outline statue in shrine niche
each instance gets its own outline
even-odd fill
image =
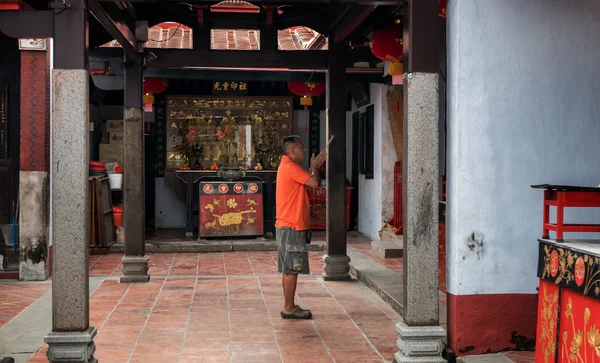
[[[228,125],[232,126],[236,125],[236,120],[234,116],[233,117],[230,110],[226,110],[226,114],[223,118],[221,125]]]
[[[213,117],[212,114],[210,117],[209,115],[209,119],[207,122],[206,130],[206,134],[210,137],[215,137],[215,140],[213,141],[216,141],[216,122]]]

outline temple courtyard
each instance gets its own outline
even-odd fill
[[[251,252],[183,253],[150,253],[150,274],[152,278],[149,283],[119,283],[121,253],[89,257],[90,291],[90,324],[97,328],[95,357],[101,362],[389,362],[397,350],[395,324],[402,319],[393,308],[393,295],[355,279],[350,282],[327,282],[322,279],[323,264],[320,251],[310,251],[311,274],[300,277],[296,303],[313,311],[313,320],[283,320],[279,315],[282,303],[281,279],[277,272],[277,252]],[[43,282],[18,282],[14,280],[0,281],[0,357],[14,357],[16,362],[47,362],[44,337],[51,329],[51,280]],[[371,285],[378,284],[384,279],[401,281],[402,258],[382,258],[370,251],[370,241],[356,236],[349,238],[348,252],[355,263],[353,270],[361,269]],[[529,363],[534,361],[532,352],[512,352],[471,358],[467,362]],[[445,299],[441,296],[440,317],[445,316]]]

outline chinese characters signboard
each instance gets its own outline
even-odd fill
[[[248,88],[247,87],[247,82],[235,81],[213,81],[212,94],[215,95],[247,95]]]

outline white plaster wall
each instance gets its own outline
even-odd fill
[[[514,293],[535,293],[538,282],[536,276],[538,239],[541,235],[542,191],[531,189],[529,185],[545,183],[594,186],[600,183],[598,160],[600,153],[600,88],[597,77],[600,54],[600,0],[567,1],[557,0],[450,0],[448,6],[448,174],[447,253],[448,291],[453,294]],[[579,213],[581,221],[600,221],[598,211],[586,210]]]
[[[358,231],[373,240],[379,240],[379,231],[385,222],[392,218],[393,214],[393,169],[396,158],[388,112],[386,94],[388,87],[380,84],[370,84],[370,91],[371,102],[374,106],[374,179],[366,179],[364,175],[359,175],[359,198]],[[347,123],[352,124],[352,115],[357,109],[353,103],[353,110],[347,114]],[[367,107],[361,107],[357,110],[364,113]]]

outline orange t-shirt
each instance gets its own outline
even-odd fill
[[[278,170],[276,186],[276,228],[286,227],[301,231],[310,229],[310,206],[308,196],[305,188],[305,184],[312,175],[306,171],[287,156],[283,156]]]

